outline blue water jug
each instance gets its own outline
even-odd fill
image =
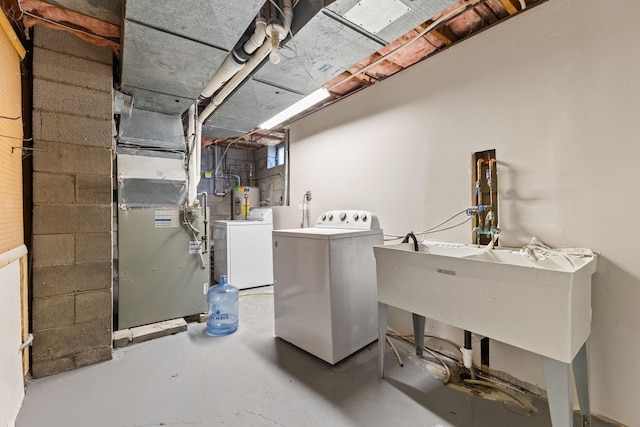
[[[217,336],[227,335],[237,330],[238,326],[238,300],[239,292],[237,288],[227,283],[227,275],[221,275],[219,284],[212,287],[208,290],[207,297],[209,308],[209,314],[207,322],[207,330],[210,335]]]

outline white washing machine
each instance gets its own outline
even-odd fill
[[[273,224],[271,208],[254,208],[245,220],[222,220],[214,221],[213,228],[214,280],[219,281],[220,275],[227,275],[229,284],[241,289],[273,284],[272,236]]]
[[[375,340],[377,336],[377,295],[376,268],[373,245],[383,245],[383,234],[377,217],[369,212],[359,210],[328,211],[320,215],[313,228],[274,230],[273,237],[275,335],[332,364],[336,363]]]

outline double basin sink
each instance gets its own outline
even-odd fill
[[[377,274],[378,302],[396,307],[528,350],[565,363],[571,362],[590,334],[591,316],[591,277],[596,269],[596,256],[580,256],[552,253],[538,259],[522,254],[519,249],[497,248],[488,250],[474,245],[438,242],[423,242],[416,253],[412,244],[387,245],[374,247]]]

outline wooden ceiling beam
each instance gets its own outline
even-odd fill
[[[512,0],[500,0],[501,3],[509,14],[512,15],[516,14],[518,11],[518,9]]]
[[[369,86],[373,84],[372,77],[366,75],[366,73],[362,73],[350,79],[356,82],[360,85],[363,86]],[[349,76],[353,74],[349,73],[345,76]]]
[[[483,15],[477,10],[478,9],[474,7],[473,9],[472,7],[472,11],[480,18],[484,21],[485,19]]]
[[[447,25],[442,25],[434,29],[429,32],[431,34],[444,43],[444,44],[449,45],[458,40],[457,36]],[[433,20],[428,20],[419,26],[425,29],[429,27],[429,26],[433,24]]]
[[[446,23],[456,18],[454,17],[447,21],[446,21],[436,28],[430,31],[430,33],[447,45],[457,42],[460,38]],[[434,19],[430,19],[420,25],[424,30],[434,23]]]
[[[499,17],[495,13],[486,3],[482,3],[472,9],[475,14],[482,20],[484,26],[491,25],[498,21]]]
[[[441,31],[435,29],[431,31],[431,35],[432,34],[437,38],[447,45],[449,45],[453,43],[453,40],[450,38],[444,35]]]
[[[490,5],[488,2],[485,2],[478,6],[483,6],[488,13],[495,18],[495,21],[499,21],[501,19],[496,12]]]

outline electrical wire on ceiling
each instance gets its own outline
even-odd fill
[[[10,117],[0,115],[0,119],[13,120],[18,120],[22,118],[22,116]]]
[[[237,143],[242,140],[244,140],[248,137],[263,130],[258,127],[250,132],[237,137],[231,140],[227,145],[217,164],[216,163],[215,171],[219,171],[219,167],[223,160],[228,150],[231,146],[235,144],[237,149]],[[274,129],[259,137],[258,142],[262,138],[277,132]],[[217,142],[214,142],[214,144],[217,148]]]
[[[460,14],[465,11],[470,7],[473,7],[485,0],[468,0],[458,7],[454,9],[445,15],[440,17],[429,25],[423,30],[418,33],[415,37],[382,56],[368,65],[346,77],[339,82],[326,89],[330,91],[363,73],[409,46],[436,28],[444,22]]]
[[[81,33],[93,37],[112,43],[118,44],[119,43],[110,38],[103,36],[78,28],[72,27],[50,19],[34,14],[23,9],[20,0],[18,0],[17,3],[21,13],[21,15],[18,19],[22,19],[24,15],[46,22],[53,25],[58,26],[72,32]]]
[[[282,56],[286,59],[291,60],[295,59],[298,55],[298,54],[297,50],[287,45],[281,45],[280,48],[281,56]],[[293,55],[291,56],[286,55],[281,52],[286,52],[284,51],[289,51],[293,52]],[[295,41],[292,40],[292,41],[295,46]]]
[[[289,41],[293,44],[293,47],[289,47],[288,45],[280,46],[280,50],[281,49],[285,48],[294,52],[294,57],[288,57],[283,55],[285,58],[290,59],[301,58],[300,53],[300,49],[296,42],[292,32],[290,28],[288,32],[290,37]],[[299,63],[305,73],[313,82],[316,88],[320,88],[323,83],[319,83],[317,79],[313,77],[313,76],[307,68],[304,61],[300,60]],[[268,0],[279,12],[284,17],[284,13],[274,0]]]
[[[273,134],[279,133],[274,130],[272,129],[273,130],[269,130],[258,138],[255,140],[251,142],[256,143],[257,143],[261,140]],[[284,138],[284,134],[281,135],[283,136],[278,139],[282,139]]]
[[[314,78],[305,65],[305,61],[298,61],[304,71],[315,84],[328,90],[331,91],[362,74],[366,74],[371,68],[376,66],[409,46],[422,38],[431,43],[425,36],[432,31],[437,29],[445,23],[459,16],[465,12],[481,4],[485,4],[487,0],[468,0],[436,19],[411,39],[378,58],[374,61],[336,83],[329,86],[326,82],[323,86]],[[295,40],[290,30],[292,48],[287,45],[287,49],[292,50],[299,59],[304,56],[296,44]],[[319,106],[321,108],[330,105],[343,97],[338,96]],[[521,11],[527,6],[525,0],[519,0],[521,3]],[[254,130],[242,136],[243,137],[249,136],[260,129],[254,129]],[[282,12],[275,2],[275,0],[269,0],[281,13]],[[299,119],[303,115],[298,115]]]
[[[422,38],[428,33],[439,27],[443,23],[458,16],[468,9],[486,1],[487,0],[467,0],[467,1],[434,21],[410,40],[399,46],[357,71],[351,74],[340,81],[330,86],[324,85],[320,86],[315,78],[309,72],[301,61],[302,68],[309,77],[321,88],[323,88],[330,92],[341,85],[349,81],[366,72],[373,67],[379,64]],[[320,108],[327,106],[340,99],[342,97],[338,97],[330,100],[324,104],[319,106]],[[274,0],[270,0],[272,3]]]

